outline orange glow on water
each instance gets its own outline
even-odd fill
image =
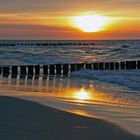
[[[84,89],[79,90],[81,91],[75,92],[73,97],[76,99],[82,100],[86,100],[90,99],[90,93],[89,92],[84,90]]]

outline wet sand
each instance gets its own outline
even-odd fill
[[[95,140],[101,140],[105,139],[110,140],[140,140],[140,137],[138,137],[124,131],[116,126],[102,120],[94,118],[90,118],[82,116],[76,115],[62,111],[48,107],[33,102],[20,99],[14,97],[10,97],[0,96],[0,139],[3,140]]]

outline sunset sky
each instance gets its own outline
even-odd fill
[[[55,40],[64,39],[94,39],[92,40],[99,39],[140,39],[140,0],[68,0],[9,0],[0,0],[0,39],[57,39]],[[82,21],[83,23],[85,18],[79,19],[80,23],[76,22],[79,17],[90,16],[94,17],[100,17],[101,21],[98,23],[98,18],[88,19],[90,23],[96,25],[102,23],[100,28],[96,30],[91,30],[91,32],[84,32],[86,31],[80,28],[80,26],[86,26],[84,25],[79,25]]]

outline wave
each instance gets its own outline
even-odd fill
[[[140,48],[140,42],[139,40],[135,41],[123,41],[119,40],[121,41],[94,41],[96,45],[91,45],[85,46],[87,45],[75,46],[25,46],[0,46],[0,64],[11,65],[17,64],[16,62],[18,62],[18,64],[44,64],[61,63],[85,62],[102,61],[119,61],[135,59],[134,60],[140,59],[140,54],[139,56]],[[22,41],[26,44],[33,42],[33,43],[37,43],[41,42],[42,43],[46,41]],[[15,42],[20,43],[20,41],[12,41],[10,42],[17,43]],[[48,41],[51,42],[58,42],[56,41]],[[12,59],[16,60],[12,62],[11,59]],[[8,42],[6,41],[0,41],[1,42]],[[72,42],[70,41],[63,41],[66,42]],[[76,39],[75,42],[77,42]]]
[[[140,91],[140,70],[125,70],[109,71],[102,71],[98,70],[100,71],[87,70],[83,70],[76,72],[72,73],[72,76],[91,79],[94,80],[96,80],[109,83],[115,84],[123,86],[125,86],[134,90],[136,90]]]

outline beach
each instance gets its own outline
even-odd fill
[[[45,106],[39,104],[31,101],[27,101],[22,99],[20,99],[13,97],[4,96],[0,96],[0,113],[1,111],[0,120],[0,139],[7,140],[47,140],[53,140],[57,139],[58,140],[86,140],[84,139],[93,140],[93,139],[100,140],[104,139],[113,140],[139,140],[140,138],[140,137],[135,136],[123,130],[112,124],[106,122],[102,120],[94,118],[86,117],[69,113]]]
[[[0,0],[0,140],[140,140],[140,0]]]
[[[31,41],[31,44],[27,41],[21,46],[0,46],[0,53],[1,51],[0,60],[1,66],[0,73],[0,109],[1,113],[0,118],[0,140],[56,140],[54,139],[63,140],[75,140],[85,139],[89,140],[91,139],[100,140],[104,139],[113,140],[131,140],[140,139],[140,72],[138,63],[140,47],[139,46],[139,40],[133,41],[104,41],[100,40],[95,42],[95,45],[67,46],[34,46],[32,43],[43,43],[46,41]],[[84,68],[78,71],[73,71],[67,75],[56,75],[56,67],[61,65],[61,73],[65,72],[62,68],[66,64],[75,63],[81,63],[90,64],[87,62],[99,62],[100,66],[101,68],[105,63],[100,63],[101,62],[109,62],[110,66],[114,60],[114,64],[119,64],[119,67],[112,70],[112,68],[105,70],[85,69],[88,65],[84,65]],[[119,69],[122,63],[124,64],[130,60],[134,62],[134,69],[127,69],[128,65]],[[46,74],[44,66],[48,66],[47,72],[50,71],[50,66],[54,66],[53,73]],[[36,68],[31,66],[39,66],[41,70],[36,73]],[[19,44],[21,41],[12,41],[10,42]],[[15,73],[12,73],[13,68],[17,68]],[[0,41],[3,42],[8,43],[8,41]],[[54,43],[58,41],[50,41]],[[63,41],[68,43],[71,41]]]

